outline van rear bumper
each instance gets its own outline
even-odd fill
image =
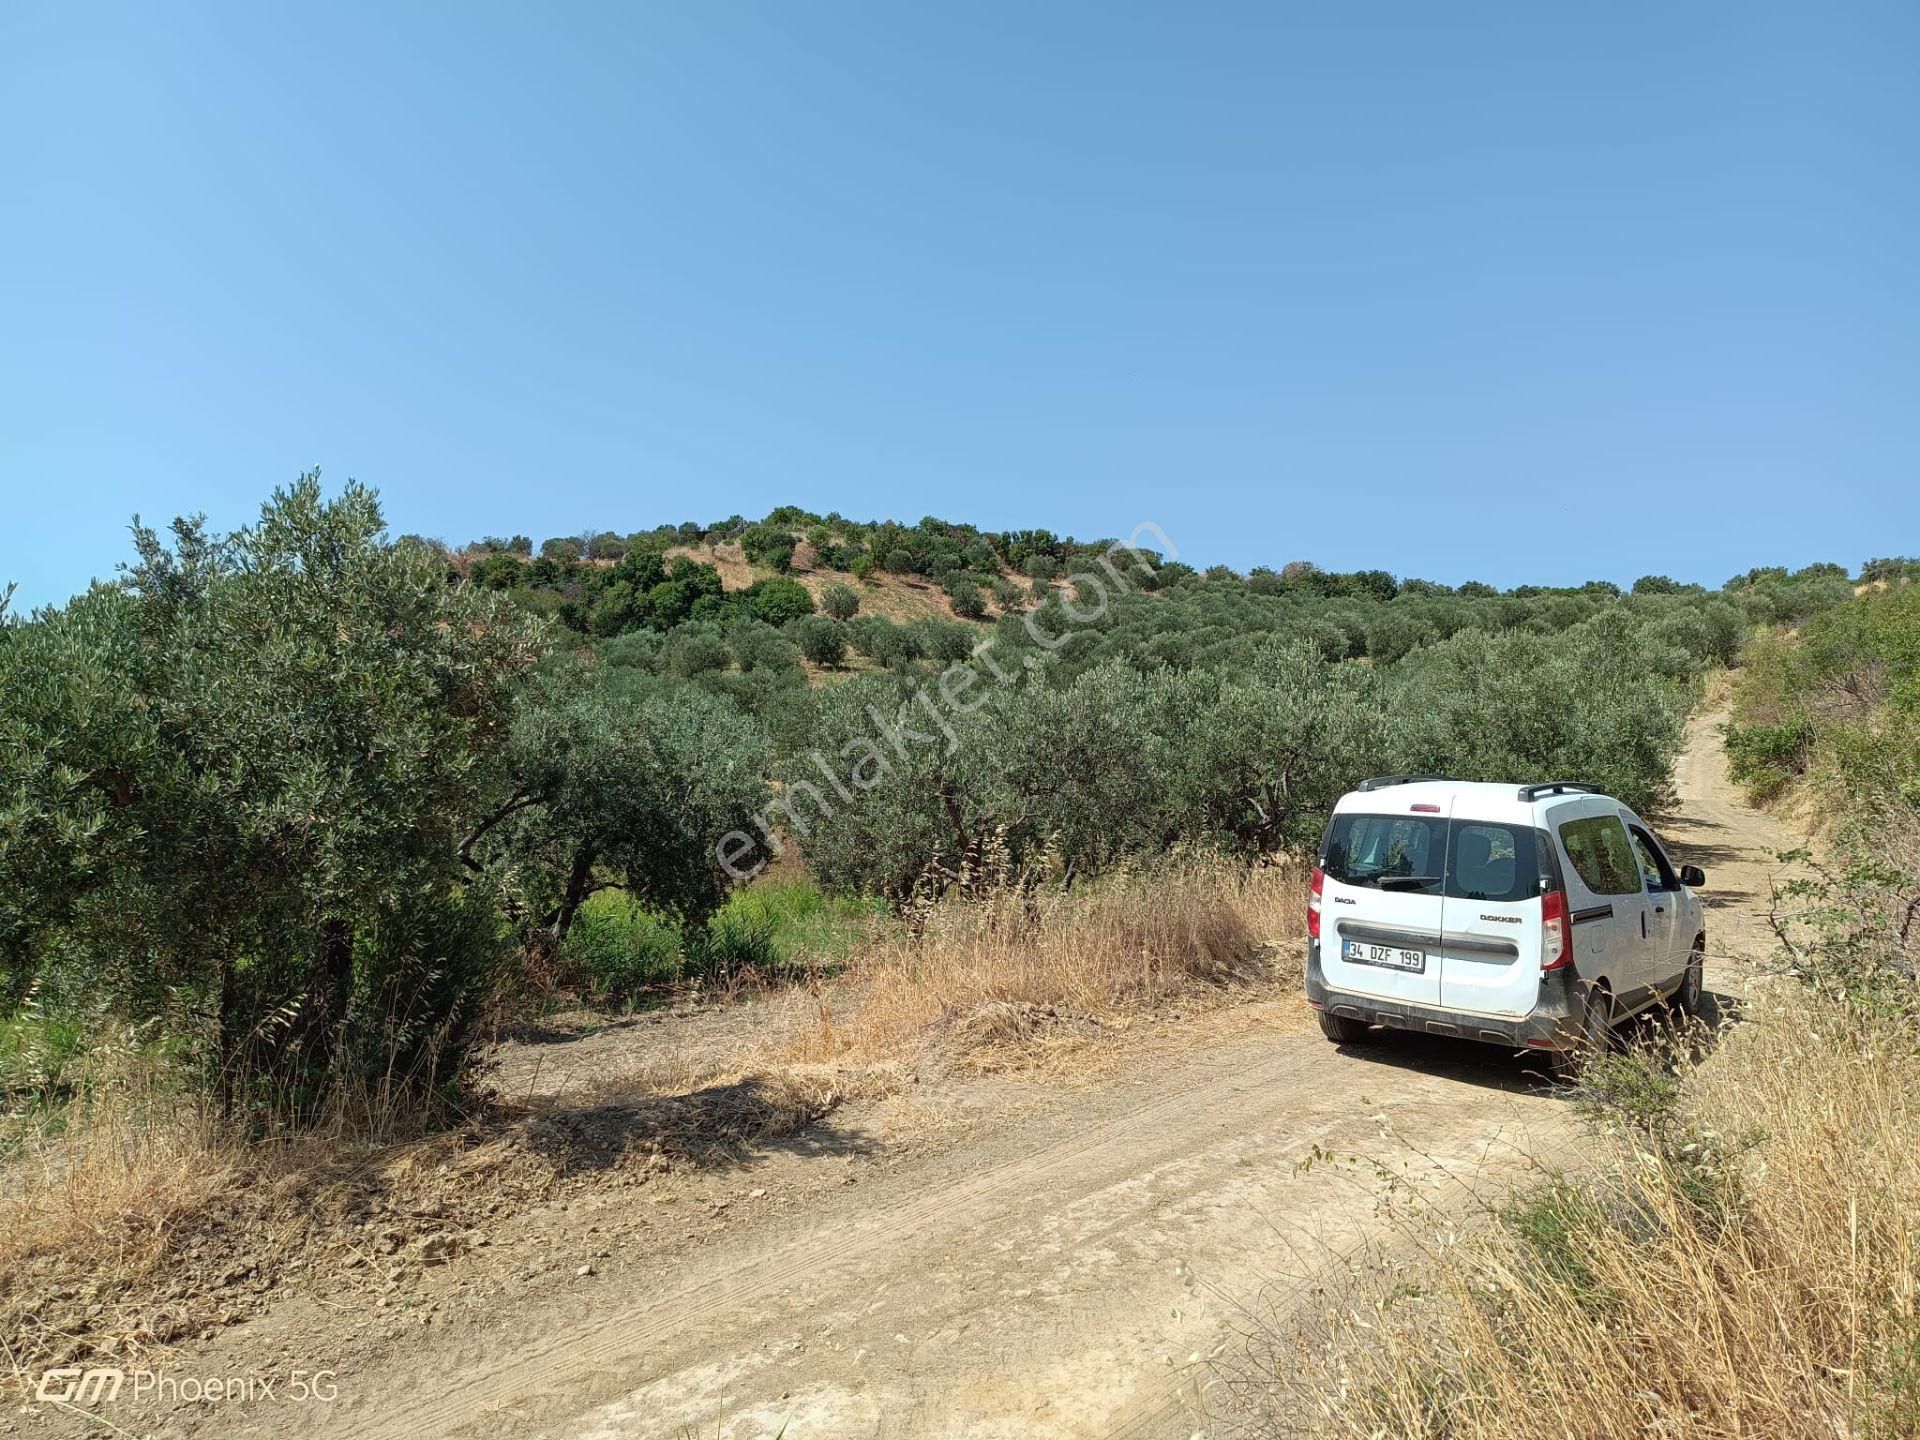
[[[1308,1000],[1316,1009],[1369,1024],[1478,1041],[1515,1049],[1558,1050],[1575,1048],[1582,1034],[1585,1005],[1577,977],[1571,966],[1543,973],[1537,1005],[1527,1016],[1515,1018],[1494,1017],[1336,990],[1328,985],[1321,969],[1319,940],[1308,940],[1306,986]]]

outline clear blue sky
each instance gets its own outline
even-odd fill
[[[306,466],[379,487],[395,532],[554,534],[765,512],[774,505],[1110,535],[1154,519],[1196,563],[1319,562],[1505,585],[1663,572],[1712,583],[1749,566],[1920,550],[1920,4],[1247,4],[106,5],[0,1],[0,569],[29,604],[60,600],[128,554],[125,520],[202,510],[227,527]]]

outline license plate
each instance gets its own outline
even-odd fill
[[[1416,973],[1424,973],[1426,955],[1424,951],[1351,940],[1342,940],[1342,959],[1348,963],[1370,965]]]

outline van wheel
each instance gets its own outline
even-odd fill
[[[1318,1012],[1320,1027],[1327,1038],[1337,1044],[1358,1043],[1366,1038],[1370,1027],[1361,1021],[1322,1010]]]
[[[1550,1070],[1554,1079],[1563,1083],[1573,1083],[1580,1078],[1591,1059],[1612,1049],[1615,1039],[1612,1022],[1612,997],[1606,989],[1596,986],[1589,991],[1580,1038],[1571,1048],[1551,1053]]]
[[[1678,1013],[1690,1017],[1698,1017],[1703,1009],[1704,987],[1703,972],[1704,958],[1702,940],[1696,939],[1681,981],[1669,1003],[1672,1009]]]

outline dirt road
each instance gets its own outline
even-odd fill
[[[1521,1074],[1481,1055],[1419,1046],[1372,1058],[1337,1055],[1317,1033],[1250,1039],[1165,1074],[1130,1076],[1015,1129],[849,1192],[846,1200],[739,1247],[709,1251],[658,1288],[555,1328],[502,1334],[463,1354],[439,1355],[405,1400],[343,1409],[342,1432],[373,1435],[760,1436],[909,1436],[1189,1435],[1195,1427],[1180,1400],[1184,1366],[1222,1340],[1240,1302],[1307,1273],[1328,1247],[1351,1243],[1372,1218],[1371,1187],[1329,1171],[1297,1172],[1313,1149],[1381,1156],[1426,1186],[1473,1182],[1533,1125],[1557,1122],[1559,1100],[1526,1091]]]
[[[1721,729],[1728,713],[1724,705],[1701,711],[1689,721],[1686,746],[1675,767],[1678,814],[1663,827],[1662,837],[1679,861],[1698,864],[1707,871],[1709,883],[1702,894],[1707,910],[1709,952],[1720,964],[1709,963],[1708,975],[1730,985],[1741,979],[1741,962],[1765,960],[1773,950],[1773,936],[1767,919],[1776,883],[1793,872],[1774,858],[1777,853],[1806,843],[1770,816],[1748,805],[1728,776]]]
[[[1079,1093],[1073,1091],[896,1167],[862,1167],[858,1132],[812,1136],[807,1164],[845,1164],[848,1182],[657,1272],[626,1270],[620,1285],[569,1287],[538,1313],[501,1314],[497,1326],[423,1335],[383,1373],[342,1375],[339,1401],[300,1418],[309,1433],[433,1440],[444,1437],[789,1437],[1184,1437],[1206,1429],[1207,1357],[1264,1307],[1280,1307],[1328,1258],[1378,1230],[1379,1174],[1367,1167],[1301,1162],[1313,1155],[1366,1156],[1442,1203],[1510,1178],[1527,1154],[1555,1149],[1575,1135],[1562,1100],[1519,1061],[1476,1047],[1397,1036],[1391,1043],[1337,1052],[1288,1005],[1268,1002],[1235,1036],[1201,1053],[1144,1054]],[[1788,841],[1727,787],[1714,713],[1696,718],[1678,774],[1682,817],[1666,829],[1677,851],[1708,869],[1713,949],[1763,954],[1771,849]],[[1709,986],[1727,990],[1738,981],[1723,961],[1709,967]]]

